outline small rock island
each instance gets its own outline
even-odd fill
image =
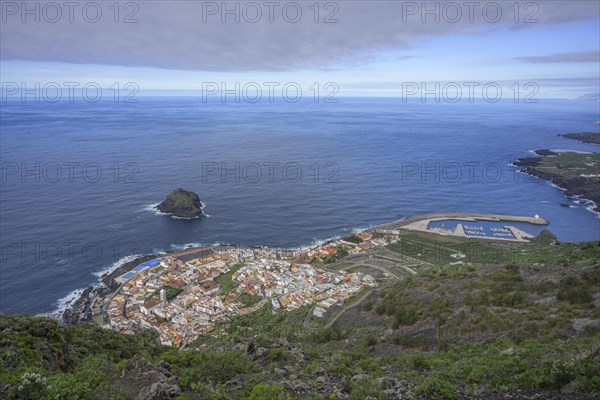
[[[164,213],[170,214],[177,217],[184,218],[199,218],[205,216],[202,209],[202,204],[197,193],[179,188],[169,194],[165,200],[156,207],[156,209]]]

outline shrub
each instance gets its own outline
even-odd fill
[[[285,400],[287,396],[284,395],[284,385],[279,385],[259,384],[255,385],[247,398],[249,400]]]
[[[586,336],[590,337],[596,335],[600,333],[600,326],[596,325],[588,325],[584,327],[584,331],[586,335]]]
[[[27,400],[36,400],[45,398],[47,391],[52,388],[48,383],[47,378],[37,373],[31,373],[27,372],[22,375],[18,384],[13,388],[12,395],[12,399]]]
[[[358,244],[362,242],[362,239],[361,239],[357,236],[353,234],[354,235],[349,235],[343,238],[343,240],[349,242]]]
[[[546,369],[546,373],[545,374],[546,378],[543,385],[549,388],[557,389],[561,388],[570,382],[575,376],[574,363],[560,360],[553,360]]]
[[[579,281],[576,277],[572,276],[571,276],[561,279],[560,283],[560,287],[565,288],[575,287],[578,286],[579,282]]]
[[[378,341],[376,337],[372,334],[368,334],[365,338],[365,344],[369,347],[376,345]]]
[[[399,326],[407,326],[415,324],[419,319],[417,311],[412,307],[400,307],[396,312],[394,316],[394,320],[392,324],[392,329],[398,329]]]
[[[415,389],[415,394],[424,396],[428,398],[435,399],[446,399],[450,400],[456,398],[455,391],[453,385],[449,382],[439,377],[435,376],[431,376],[424,379],[422,383]]]
[[[536,238],[539,242],[543,243],[547,243],[556,241],[557,239],[556,235],[555,235],[547,229],[543,229],[540,233]]]
[[[557,296],[558,300],[567,301],[571,304],[585,304],[591,302],[593,299],[593,297],[587,288],[583,287],[569,287],[559,290]]]
[[[429,370],[431,369],[431,362],[429,358],[424,355],[420,354],[415,354],[409,358],[409,364],[412,369],[416,371],[420,371]]]
[[[353,383],[351,389],[351,400],[377,399],[381,399],[385,398],[383,393],[379,390],[367,380],[362,381]]]
[[[209,351],[191,351],[179,352],[175,348],[162,354],[160,358],[168,362],[172,367],[174,372],[180,376],[181,386],[185,388],[192,388],[192,384],[211,381],[215,383],[223,383],[240,374],[249,373],[255,370],[254,362],[245,354],[239,351],[229,350],[223,352]]]
[[[532,287],[532,291],[539,294],[543,294],[555,288],[556,286],[553,282],[548,280],[545,280],[537,284]]]
[[[269,351],[268,356],[269,360],[274,361],[281,361],[286,359],[287,357],[287,353],[288,352],[283,349],[279,348],[274,348]]]
[[[315,371],[319,368],[320,364],[316,361],[314,361],[307,365],[306,369],[306,373],[310,375],[312,375],[314,371]]]
[[[332,327],[319,329],[312,333],[311,332],[310,338],[312,342],[319,343],[326,343],[332,341],[336,341],[341,340],[344,336],[343,332],[335,325]]]
[[[48,399],[59,400],[82,400],[87,398],[91,391],[86,382],[78,379],[74,374],[65,374],[61,373],[54,376],[51,382],[51,387],[48,394]]]

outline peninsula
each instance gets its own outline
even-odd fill
[[[169,194],[165,200],[156,207],[157,210],[181,218],[199,218],[205,216],[202,209],[203,207],[198,195],[193,192],[179,188]]]
[[[582,132],[580,133],[572,133],[560,134],[559,136],[566,138],[577,140],[584,143],[593,144],[600,144],[600,132]]]
[[[527,174],[541,178],[550,181],[560,188],[564,190],[567,196],[576,196],[594,203],[593,211],[600,212],[600,154],[596,153],[557,152],[548,150],[536,150],[537,157],[522,158],[513,164],[522,168],[521,171]]]

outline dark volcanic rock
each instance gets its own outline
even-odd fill
[[[171,373],[170,367],[167,362],[161,361],[155,366],[146,361],[143,357],[136,355],[128,361],[127,366],[118,382],[119,385],[127,388],[129,392],[137,393],[136,400],[169,400],[181,394],[181,390],[178,378]]]
[[[537,155],[542,156],[555,156],[559,155],[559,154],[548,149],[539,149],[534,151]]]
[[[90,295],[93,291],[93,287],[88,287],[81,293],[80,297],[73,301],[63,312],[61,316],[62,322],[66,324],[75,324],[79,322],[90,322],[92,317],[90,311],[91,301],[91,297]]]
[[[183,218],[194,218],[203,217],[202,204],[197,194],[196,193],[179,188],[169,194],[165,200],[156,207],[159,211]]]
[[[475,396],[458,396],[457,400],[469,400],[473,399],[480,400],[590,400],[595,397],[573,393],[566,393],[554,390],[542,389],[513,389],[505,392],[502,392],[494,390],[490,392]]]
[[[536,167],[540,164],[544,157],[551,156],[556,156],[560,154],[547,149],[538,149],[533,152],[540,157],[529,157],[521,158],[514,162],[513,165],[523,167]],[[530,171],[525,171],[528,172]]]
[[[538,165],[541,162],[542,158],[540,157],[530,157],[528,158],[521,158],[516,161],[513,163],[515,166],[524,167],[534,167]]]
[[[594,144],[600,144],[600,132],[582,132],[580,133],[573,133],[559,134],[559,136],[566,138],[577,140],[583,143]]]

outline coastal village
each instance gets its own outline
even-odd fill
[[[320,317],[331,307],[341,304],[364,289],[378,285],[371,275],[342,271],[328,271],[311,265],[309,261],[326,259],[341,254],[354,254],[373,248],[389,244],[388,240],[381,238],[373,238],[370,232],[360,232],[360,244],[337,239],[315,247],[293,250],[278,250],[267,248],[247,248],[232,246],[217,246],[192,249],[175,255],[169,255],[141,264],[115,279],[121,285],[108,304],[106,327],[124,333],[132,333],[138,327],[154,329],[159,333],[161,342],[166,345],[181,346],[203,334],[211,334],[218,323],[228,321],[232,316],[249,314],[270,303],[274,312],[282,312],[314,304],[314,316]]]
[[[224,333],[215,328],[236,316],[250,314],[269,304],[274,314],[312,305],[312,316],[320,318],[332,307],[341,305],[361,291],[378,285],[374,277],[367,273],[322,268],[347,256],[380,249],[402,240],[398,229],[497,241],[526,242],[533,236],[505,223],[510,221],[540,225],[549,223],[536,215],[532,217],[504,216],[482,214],[452,215],[462,220],[466,227],[449,231],[434,227],[436,223],[451,222],[450,215],[434,215],[401,221],[398,226],[391,224],[334,239],[320,245],[296,249],[251,248],[226,245],[187,249],[180,253],[167,255],[143,263],[115,278],[118,288],[106,301],[103,311],[103,326],[124,333],[132,333],[138,328],[154,329],[159,333],[161,342],[166,345],[183,346],[204,334],[220,335]],[[485,230],[479,225],[483,221],[491,225]],[[460,254],[452,254],[453,258],[465,257]],[[420,261],[412,259],[414,266]],[[408,272],[416,273],[407,267]]]

